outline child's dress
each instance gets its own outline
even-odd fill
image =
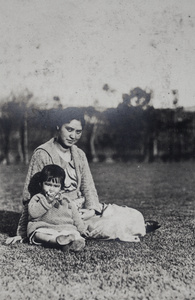
[[[63,198],[61,201],[56,200],[54,204],[49,204],[44,195],[40,193],[32,197],[28,205],[29,219],[27,229],[27,234],[31,242],[33,241],[33,237],[36,232],[41,232],[50,235],[54,236],[74,234],[76,240],[81,238],[81,234],[85,233],[86,229],[86,225],[81,218],[79,213],[74,203],[71,202]]]

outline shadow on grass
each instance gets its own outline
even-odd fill
[[[10,235],[8,236],[12,236],[16,235],[16,232],[18,224],[20,217],[21,214],[17,212],[9,211],[0,211],[0,233],[4,233]]]

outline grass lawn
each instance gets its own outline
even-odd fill
[[[127,205],[141,211],[145,219],[153,219],[159,221],[162,225],[160,229],[145,236],[140,243],[128,243],[113,241],[88,241],[85,249],[79,253],[63,253],[58,249],[46,248],[24,244],[18,244],[7,246],[3,243],[7,237],[14,234],[21,210],[22,189],[27,168],[19,165],[13,166],[0,166],[0,268],[1,272],[0,281],[0,300],[17,299],[40,299],[74,300],[133,299],[169,299],[195,299],[194,253],[195,248],[194,235],[195,221],[194,217],[195,179],[195,162],[167,164],[159,163],[148,164],[126,163],[106,164],[100,163],[91,165],[91,169],[101,202],[114,203],[121,205]]]

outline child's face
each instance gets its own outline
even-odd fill
[[[58,182],[49,181],[45,181],[44,183],[43,181],[43,192],[45,196],[51,200],[53,200],[54,197],[58,194],[61,189],[61,184]]]

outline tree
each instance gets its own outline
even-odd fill
[[[138,87],[134,88],[135,89],[130,90],[130,94],[123,94],[122,99],[123,97],[123,104],[130,107],[130,106],[134,106],[141,107],[146,109],[148,106],[152,97],[153,92],[151,90],[148,92]]]
[[[121,151],[126,152],[128,156],[129,151],[134,149],[142,153],[143,159],[149,161],[153,161],[153,153],[155,134],[155,119],[154,108],[150,104],[153,93],[151,90],[149,92],[138,87],[132,89],[129,94],[123,94],[122,96],[123,102],[119,104],[117,108],[120,116],[120,123],[118,127],[120,132],[119,143],[122,147]]]
[[[85,109],[85,118],[87,122],[88,130],[87,130],[89,133],[89,139],[88,137],[89,143],[90,157],[93,162],[98,162],[99,160],[97,153],[96,148],[97,133],[99,128],[99,126],[102,122],[101,113],[97,111],[94,107],[90,106]]]
[[[8,165],[10,162],[10,144],[11,136],[17,140],[17,148],[18,152],[19,160],[27,164],[29,159],[28,156],[28,131],[27,127],[28,119],[28,107],[29,101],[33,95],[26,89],[24,92],[16,97],[13,93],[8,99],[5,99],[5,101],[1,107],[1,115],[0,122],[2,135],[1,133],[2,142],[3,140],[2,146],[3,158]]]

